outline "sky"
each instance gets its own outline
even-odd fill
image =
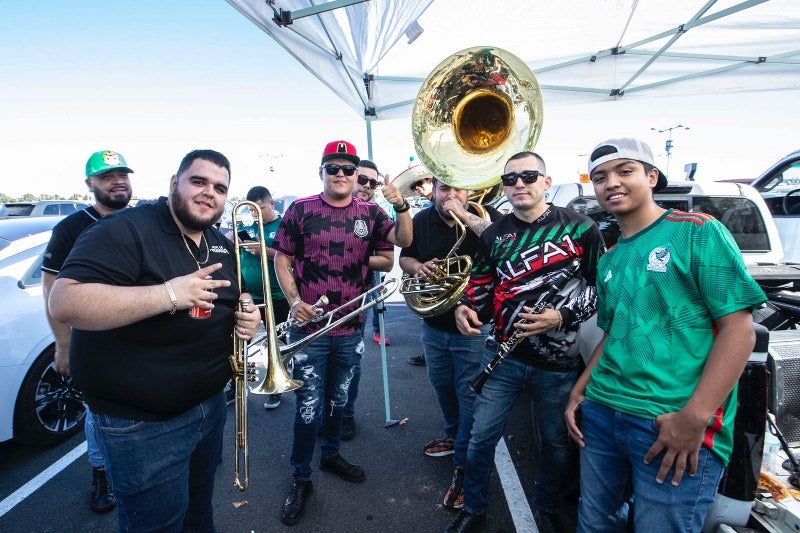
[[[133,194],[144,199],[164,195],[181,158],[193,148],[213,148],[227,155],[232,165],[231,197],[243,197],[252,185],[266,185],[274,195],[311,195],[322,190],[317,170],[323,146],[330,140],[349,139],[366,156],[365,122],[264,33],[223,0],[138,0],[134,2],[82,0],[78,2],[0,0],[0,150],[4,164],[0,192],[10,196],[85,193],[84,168],[90,153],[108,148],[122,153],[132,170]],[[698,162],[698,181],[757,176],[776,160],[797,148],[797,92],[766,92],[684,98],[657,98],[635,101],[549,106],[545,95],[542,135],[537,146],[555,182],[574,181],[585,167],[587,155],[598,142],[608,137],[637,136],[651,144],[659,166],[673,179],[682,177],[685,163]],[[373,122],[374,158],[381,170],[394,176],[404,170],[415,155],[409,119]],[[653,132],[680,124],[689,127],[673,130],[673,150],[669,164],[663,149],[668,134]]]

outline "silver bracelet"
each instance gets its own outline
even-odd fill
[[[170,281],[163,282],[169,295],[170,300],[172,304],[172,309],[170,310],[170,314],[173,315],[176,313],[178,305],[178,301]]]

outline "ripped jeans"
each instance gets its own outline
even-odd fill
[[[340,446],[342,409],[347,401],[350,382],[353,377],[354,366],[360,361],[362,353],[357,348],[363,341],[362,333],[359,331],[349,335],[339,336],[323,335],[294,355],[293,377],[304,382],[303,386],[295,391],[296,397],[296,410],[294,424],[294,436],[290,462],[294,469],[294,478],[298,480],[309,480],[311,476],[311,463],[317,439],[317,432],[324,419],[323,438],[321,442],[321,455],[324,459],[338,454]],[[290,344],[302,339],[305,335],[292,331],[290,335]],[[323,409],[329,411],[330,415],[323,417]]]

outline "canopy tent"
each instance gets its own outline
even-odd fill
[[[312,0],[226,0],[269,35],[358,114],[365,117],[370,142],[370,121],[408,116],[424,78],[442,59],[463,48],[483,45],[505,49],[523,59],[537,76],[546,106],[592,101],[641,99],[649,97],[800,89],[800,4],[795,0],[675,0],[668,2],[653,0],[507,0],[491,3],[473,0],[336,0],[318,5]]]

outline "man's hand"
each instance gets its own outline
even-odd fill
[[[63,346],[57,342],[55,348],[54,361],[54,365],[57,371],[61,374],[68,377],[70,376],[69,351],[69,345]]]
[[[564,416],[568,432],[571,438],[581,447],[585,447],[585,443],[583,437],[578,421],[579,412],[582,404],[585,398],[583,389],[577,391],[576,388],[571,391],[565,411]]]
[[[391,183],[386,185],[381,188],[381,192],[385,199],[395,207],[398,208],[402,208],[405,204],[405,200],[402,195],[401,195],[397,186]]]
[[[205,309],[214,309],[213,301],[219,296],[213,292],[217,288],[230,286],[231,282],[227,280],[218,280],[212,279],[212,273],[222,268],[222,263],[216,263],[187,275],[174,278],[170,281],[178,300],[177,309],[187,309],[193,307],[199,307]]]
[[[420,278],[425,278],[429,276],[434,270],[439,260],[438,258],[433,258],[427,261],[422,262],[418,265],[414,273],[415,277]]]
[[[463,222],[468,213],[464,207],[464,205],[456,199],[451,198],[442,203],[442,211],[446,213],[450,210],[453,214],[453,216],[457,218]]]
[[[555,330],[562,322],[562,318],[560,312],[554,309],[545,309],[542,313],[536,314],[531,313],[532,308],[528,307],[524,307],[522,312],[519,313],[517,318],[528,321],[526,323],[518,322],[514,323],[514,327],[518,330],[518,336],[523,337],[529,337],[549,332]]]
[[[707,422],[690,416],[682,411],[662,414],[656,418],[656,425],[659,430],[658,438],[645,455],[643,460],[647,465],[660,454],[664,452],[660,467],[656,477],[657,483],[663,483],[670,469],[674,467],[675,470],[671,482],[675,487],[679,484],[688,465],[688,472],[690,476],[694,476],[697,470],[699,451],[703,441]]]
[[[478,328],[484,324],[479,319],[477,313],[472,309],[465,305],[459,305],[455,311],[456,324],[460,332],[464,335],[477,335],[482,333]]]
[[[235,329],[236,336],[244,340],[250,340],[257,333],[259,325],[261,321],[261,316],[260,312],[256,306],[252,304],[252,298],[248,293],[244,293],[240,296],[244,299],[250,299],[251,303],[243,310],[237,310],[235,313],[236,322]]]

